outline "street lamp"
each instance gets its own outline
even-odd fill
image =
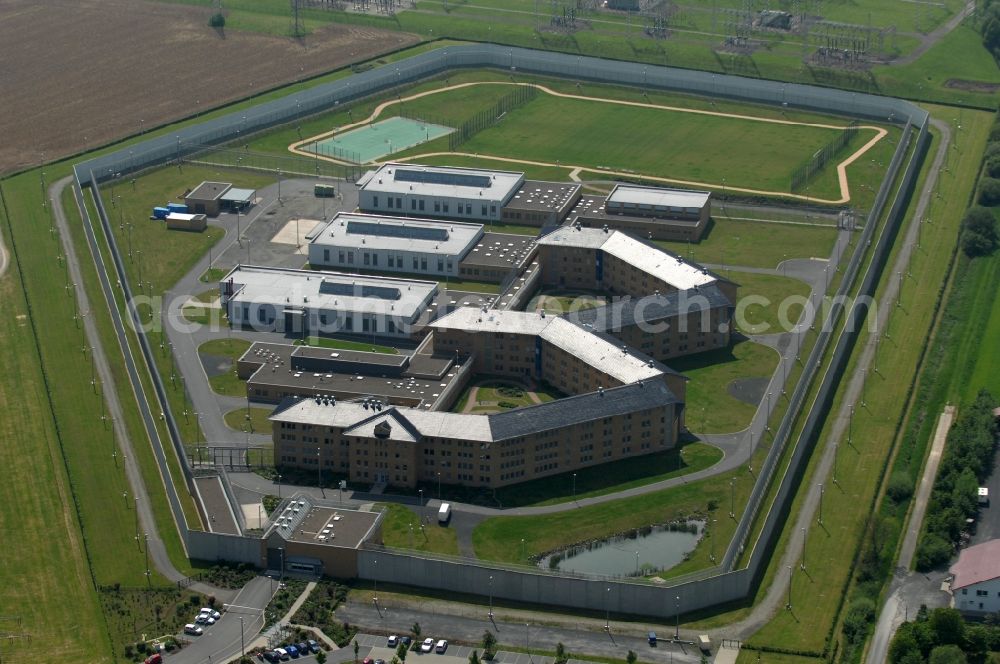
[[[441,471],[437,472],[438,488],[438,499],[440,502],[441,498]]]
[[[574,503],[576,500],[576,485],[577,473],[574,472],[572,475],[573,493],[573,497]]]
[[[675,597],[676,604],[675,602],[675,633],[674,637],[675,641],[679,641],[679,625],[680,603],[680,597],[679,595]]]
[[[793,570],[792,566],[788,564],[787,568],[789,571],[788,589],[787,598],[786,609],[790,611],[792,610],[792,592]]]
[[[818,523],[822,526],[823,520],[823,505],[824,487],[821,482],[819,485],[820,492],[819,501],[819,510]]]
[[[493,609],[493,600],[492,602],[493,594],[493,580],[494,578],[491,574],[489,577],[489,608],[488,617],[492,620],[494,616]]]
[[[240,615],[241,631],[241,661],[245,656],[245,636],[244,617]]]
[[[605,631],[610,634],[610,598],[611,588],[609,587],[607,588],[606,603],[606,618]]]
[[[378,600],[377,593],[377,559],[373,559],[373,580],[374,588],[373,603],[377,604]]]
[[[730,479],[731,493],[731,501],[730,518],[735,518],[735,477]]]
[[[802,527],[801,529],[803,541],[802,545],[802,549],[800,563],[800,569],[804,571],[806,568],[806,528]]]

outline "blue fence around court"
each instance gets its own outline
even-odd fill
[[[220,143],[239,141],[241,137],[459,68],[499,68],[512,74],[526,73],[644,87],[790,107],[899,124],[906,126],[857,247],[847,266],[840,290],[846,293],[853,283],[877,227],[882,229],[859,293],[872,295],[901,223],[929,141],[927,112],[906,101],[839,90],[494,45],[463,45],[437,49],[413,57],[171,132],[76,165],[76,178],[81,187],[172,161]],[[857,302],[848,309],[841,305],[832,314],[852,324],[822,333],[807,362],[807,370],[791,398],[797,408],[803,407],[808,386],[830,341],[837,339],[829,367],[820,380],[819,395],[808,411],[805,426],[796,443],[791,462],[745,567],[733,570],[766,494],[767,481],[758,481],[720,568],[656,585],[627,580],[570,577],[539,570],[503,568],[474,560],[460,560],[376,549],[359,551],[359,573],[362,577],[483,595],[488,583],[496,597],[573,607],[666,617],[744,598],[762,575],[819,432],[867,310]],[[154,387],[176,449],[182,450],[176,424],[155,371]],[[787,415],[775,436],[785,446],[791,431],[791,416]],[[773,444],[766,472],[773,473],[780,455],[779,444]],[[898,193],[882,225],[877,223],[893,190]],[[153,365],[144,333],[138,335],[148,362]],[[894,186],[912,142],[914,147],[902,176]],[[112,233],[108,232],[116,262],[122,264]]]

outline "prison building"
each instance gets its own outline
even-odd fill
[[[355,399],[371,397],[396,405],[429,407],[437,403],[458,374],[453,357],[438,357],[422,350],[422,346],[412,355],[402,353],[392,354],[265,342],[255,342],[237,361],[237,376],[246,382],[248,401],[276,404],[291,396],[314,397],[318,395],[340,399]]]
[[[308,248],[309,263],[315,267],[325,267],[339,270],[395,272],[426,275],[435,277],[458,276],[460,263],[483,237],[483,226],[479,224],[448,222],[340,212],[313,237]]]
[[[581,185],[577,183],[559,183],[542,181],[526,180],[502,210],[501,219],[504,223],[542,227],[561,224],[581,198]]]
[[[584,228],[577,225],[563,227],[539,239],[539,261],[542,266],[542,280],[545,285],[562,288],[596,290],[639,297],[659,293],[690,290],[715,283],[731,302],[736,302],[736,284],[713,273],[701,266],[623,232],[602,228]]]
[[[602,307],[586,308],[568,313],[563,316],[586,329],[606,333],[632,348],[661,361],[729,346],[732,339],[734,304],[722,291],[716,281],[695,289],[638,297],[628,296],[617,298]]]
[[[606,226],[613,229],[627,231],[640,237],[651,239],[679,241],[699,241],[708,227],[711,216],[711,192],[652,187],[626,184],[618,184],[605,199],[594,196],[582,196],[568,216],[573,223],[579,222],[582,226],[599,228]]]
[[[640,381],[664,382],[682,403],[686,390],[686,378],[642,353],[623,346],[618,340],[597,330],[583,328],[565,318],[538,313],[500,310],[485,310],[467,307],[452,312],[430,324],[434,331],[434,350],[440,355],[468,356],[472,358],[474,373],[496,375],[547,383],[565,394],[579,394]]]
[[[467,168],[424,166],[394,163],[386,163],[376,170],[367,172],[359,181],[359,209],[366,213],[425,217],[463,221],[500,221],[503,208],[514,195],[524,182],[524,173]]]
[[[346,474],[351,482],[378,483],[414,488],[418,483],[442,482],[473,487],[495,488],[627,458],[668,450],[676,445],[679,432],[677,399],[664,382],[652,379],[489,415],[460,414],[385,405],[371,400],[356,402],[319,398],[291,399],[281,404],[272,415],[275,462],[280,466],[315,469],[318,460],[323,468]]]
[[[275,331],[298,337],[336,333],[363,336],[368,338],[381,337],[407,338],[414,332],[411,328],[430,304],[438,290],[437,282],[257,266],[238,265],[219,283],[221,302],[232,326],[248,328],[258,331]]]

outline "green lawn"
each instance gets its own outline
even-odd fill
[[[387,354],[398,354],[398,350],[393,347],[363,342],[353,341],[323,337],[309,337],[306,344],[303,344],[300,339],[295,342],[296,345],[306,345],[334,349],[359,351],[380,353]]]
[[[832,251],[836,237],[836,230],[832,228],[751,221],[729,221],[713,220],[707,232],[698,243],[687,243],[667,241],[654,241],[658,245],[697,262],[723,265],[736,270],[739,266],[777,268],[783,260],[794,258],[828,257]]]
[[[530,395],[535,394],[541,403],[547,402],[566,396],[546,384],[540,385],[534,390],[529,392],[523,384],[515,380],[483,376],[477,378],[467,386],[453,408],[451,412],[463,412],[467,405],[473,389],[477,389],[476,396],[477,405],[469,412],[480,413],[494,413],[501,412],[506,409],[528,406],[535,404]]]
[[[799,280],[782,276],[735,271],[731,272],[727,270],[723,274],[739,284],[737,295],[738,299],[735,317],[738,329],[745,334],[769,334],[788,331],[796,324],[804,309],[803,303],[807,301],[810,289],[807,284]]]
[[[18,544],[6,547],[0,573],[6,615],[20,617],[20,625],[5,622],[0,629],[16,633],[46,634],[44,647],[49,656],[59,659],[84,659],[95,662],[113,662],[107,628],[94,588],[79,509],[74,509],[74,491],[80,491],[66,465],[67,448],[91,442],[98,434],[94,432],[84,440],[63,440],[57,430],[41,370],[38,343],[32,332],[17,265],[12,263],[6,276],[0,280],[0,298],[5,304],[6,315],[0,318],[0,338],[5,343],[3,370],[0,374],[0,401],[11,406],[0,420],[0,459],[5,471],[5,480],[0,487],[0,523],[11,537],[16,529]],[[93,392],[89,396],[80,385],[74,385],[75,400],[92,414],[99,407]],[[4,645],[4,653],[16,658],[29,658],[33,645],[16,642]],[[0,206],[0,232],[7,250],[11,249],[10,223]],[[54,251],[54,244],[47,240],[47,221],[36,235],[41,244]],[[106,478],[118,491],[121,485],[115,474]],[[109,452],[94,464],[107,467],[110,457]],[[33,274],[33,280],[53,277],[53,272]],[[18,235],[30,232],[31,224],[26,224]],[[46,320],[39,320],[35,323],[44,331]],[[4,183],[3,192],[10,195],[11,189]],[[22,235],[17,241],[27,244],[29,240]],[[64,299],[52,306],[65,307]],[[73,334],[73,345],[79,345],[79,339]],[[100,429],[90,421],[89,429]],[[59,327],[71,329],[65,322]]]
[[[246,383],[237,377],[235,363],[250,347],[251,343],[242,339],[231,339],[217,339],[203,343],[198,350],[200,354],[223,356],[229,357],[233,362],[233,370],[209,378],[209,383],[215,393],[227,396],[246,397]]]
[[[513,563],[525,563],[539,555],[574,543],[597,539],[648,525],[667,522],[691,516],[703,516],[717,520],[717,554],[722,552],[721,542],[728,541],[736,522],[725,514],[731,498],[730,479],[735,477],[735,499],[737,505],[744,504],[753,481],[747,472],[735,472],[639,496],[547,515],[523,517],[494,517],[480,523],[473,532],[473,542],[476,556],[482,559]],[[696,551],[710,545],[703,540]]]
[[[970,317],[982,320],[984,311],[989,311],[985,327],[981,328],[977,326],[971,329],[981,329],[980,335],[976,335],[978,341],[975,365],[970,376],[962,377],[965,388],[963,399],[970,402],[979,390],[984,388],[995,394],[1000,394],[1000,374],[997,370],[1000,365],[1000,345],[994,342],[1000,338],[1000,256],[978,259],[979,264],[974,267],[980,287],[970,294],[973,301],[970,307]],[[982,340],[993,340],[982,344]]]
[[[475,135],[460,148],[464,152],[632,172],[709,184],[721,184],[767,191],[787,192],[792,169],[833,139],[838,130],[775,124],[689,113],[555,97],[542,94],[526,105],[510,112],[504,121]],[[814,195],[822,195],[821,180],[813,184]],[[754,141],[744,140],[747,135],[754,135]]]
[[[269,418],[274,409],[251,407],[249,411],[250,418],[249,419],[251,433],[266,434],[270,435],[272,432],[272,424]],[[224,417],[226,425],[231,429],[238,431],[246,431],[247,417],[247,409],[241,408],[227,412]]]
[[[430,524],[425,522],[422,529],[419,511],[394,503],[382,503],[377,506],[387,511],[382,526],[383,542],[386,546],[455,555],[459,552],[455,528],[440,526],[435,518],[431,518]],[[431,510],[425,510],[426,514],[432,517]]]
[[[734,397],[727,390],[733,381],[749,378],[767,378],[774,372],[779,360],[777,352],[768,347],[744,340],[729,347],[670,360],[670,366],[688,377],[686,423],[691,429],[700,433],[723,433],[737,431],[748,426],[757,408]]]
[[[133,283],[139,281],[152,283],[153,292],[159,294],[172,287],[223,235],[221,229],[211,227],[200,233],[167,230],[164,222],[149,219],[153,206],[162,206],[168,202],[183,202],[183,193],[205,180],[232,182],[236,187],[261,188],[273,182],[273,178],[248,171],[186,165],[181,169],[174,167],[164,167],[136,178],[134,186],[129,181],[107,184],[102,188],[103,200],[114,230],[119,249],[126,260],[127,271]]]

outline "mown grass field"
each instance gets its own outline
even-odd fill
[[[854,446],[841,444],[838,451],[838,485],[829,487],[824,500],[824,527],[811,526],[807,541],[810,577],[796,573],[792,594],[809,600],[797,602],[795,612],[781,612],[751,639],[752,644],[822,652],[828,631],[837,619],[840,602],[869,509],[858,509],[872,504],[913,380],[948,266],[948,260],[955,243],[963,206],[953,202],[966,201],[978,168],[978,159],[965,159],[953,167],[954,175],[942,174],[941,198],[934,197],[928,214],[935,222],[923,230],[922,249],[912,255],[910,270],[922,278],[904,280],[903,306],[893,309],[889,327],[890,339],[880,344],[879,357],[880,374],[869,375],[866,392],[867,408],[857,408],[853,425]],[[980,154],[993,118],[988,114],[966,112],[963,128],[963,149],[972,154]],[[830,444],[828,421],[801,487],[807,488],[822,446]],[[789,533],[784,532],[761,588],[765,588]],[[803,499],[801,489],[791,509],[795,514]],[[858,354],[857,348],[846,375],[850,374]],[[885,277],[880,286],[881,293],[890,277]]]
[[[966,401],[971,401],[979,389],[985,388],[994,394],[1000,394],[1000,374],[997,370],[1000,365],[1000,344],[989,341],[1000,339],[1000,259],[996,256],[982,259],[974,268],[976,273],[974,277],[980,286],[971,294],[975,301],[971,303],[970,318],[977,318],[981,320],[984,308],[989,311],[985,327],[981,330],[978,340],[975,364],[970,375],[961,382],[966,386],[961,398]]]
[[[686,422],[689,428],[699,433],[725,433],[739,431],[749,425],[756,410],[756,406],[736,398],[729,391],[734,381],[755,378],[769,378],[777,366],[779,359],[777,352],[766,346],[749,341],[741,341],[728,348],[709,351],[668,361],[669,366],[688,377]]]
[[[782,261],[793,258],[827,257],[832,251],[836,237],[836,230],[828,227],[810,226],[793,226],[784,224],[750,221],[713,220],[707,232],[698,243],[688,243],[668,241],[654,241],[668,250],[697,262],[726,266],[738,271],[739,266],[777,268]]]
[[[735,317],[738,329],[745,334],[771,334],[789,331],[796,324],[804,309],[803,303],[807,300],[810,290],[809,286],[804,282],[784,276],[724,270],[721,274],[739,284],[737,292],[738,301]]]
[[[232,370],[224,373],[209,377],[209,384],[216,393],[227,396],[246,397],[246,382],[237,377],[236,368],[236,361],[250,348],[251,343],[245,340],[237,338],[211,340],[200,345],[198,349],[199,354],[227,357],[233,362]]]
[[[272,430],[272,424],[268,418],[274,409],[254,407],[249,408],[249,416],[250,432],[260,434],[271,434]],[[244,407],[227,412],[224,416],[225,423],[231,429],[238,431],[246,431],[248,421],[247,417],[248,411]]]
[[[38,340],[33,337],[17,265],[12,264],[0,283],[0,301],[5,302],[5,315],[0,318],[0,338],[5,342],[0,367],[0,401],[9,406],[0,422],[0,459],[5,471],[5,480],[0,487],[0,531],[17,544],[7,546],[0,567],[4,614],[20,618],[20,625],[5,621],[0,628],[6,632],[59,636],[46,639],[46,652],[54,659],[112,662],[111,643],[94,585],[79,516],[74,507],[73,487],[64,458],[64,446],[75,443],[60,438],[45,388],[39,358]],[[16,640],[4,644],[0,651],[14,659],[29,658],[34,646],[29,642]],[[0,234],[7,249],[11,248],[10,222],[0,208]],[[86,400],[93,409],[94,396]]]
[[[439,526],[435,516],[429,523],[425,522],[421,526],[421,516],[419,512],[406,506],[394,503],[385,503],[378,506],[387,512],[382,525],[383,543],[387,546],[423,551],[457,555],[459,551],[455,528]],[[424,509],[424,516],[434,516],[431,509]]]

